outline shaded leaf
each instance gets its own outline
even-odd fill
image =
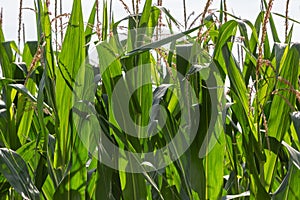
[[[16,152],[9,150],[5,148],[0,148],[0,171],[19,194],[21,194],[24,199],[40,199],[38,190],[33,183],[29,175],[28,169],[25,162],[24,161]]]
[[[290,114],[291,116],[291,118],[292,120],[297,133],[298,139],[299,142],[300,140],[300,112],[294,112]]]
[[[288,149],[289,153],[290,153],[291,159],[294,165],[300,170],[300,152],[299,152],[290,146],[285,142],[283,140],[282,144]]]

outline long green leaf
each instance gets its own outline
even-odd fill
[[[75,0],[73,3],[73,7],[67,31],[65,36],[64,41],[61,52],[58,59],[59,65],[57,70],[56,89],[56,109],[58,113],[59,120],[57,138],[57,144],[56,148],[57,152],[55,156],[55,166],[65,166],[70,158],[71,147],[70,128],[69,118],[72,105],[72,90],[75,83],[76,78],[79,69],[82,64],[84,64],[85,58],[85,42],[83,20],[81,2],[80,0]]]
[[[276,138],[280,143],[290,127],[291,120],[290,119],[290,105],[295,105],[295,95],[291,92],[280,92],[280,95],[275,96],[272,102],[269,119],[268,118],[269,125],[268,123],[269,129],[269,136]],[[288,80],[295,88],[297,82],[298,76],[297,76],[299,68],[299,54],[295,46],[294,46],[289,49],[286,49],[285,53],[281,61],[279,70],[279,74],[284,80]],[[265,166],[265,172],[266,182],[268,186],[271,186],[273,179],[276,162],[277,154],[272,154],[269,158]],[[276,89],[286,88],[288,86],[284,82],[278,81]]]
[[[7,149],[5,148],[0,148],[0,171],[6,178],[14,189],[20,194],[21,194],[24,199],[40,199],[40,195],[38,190],[33,183],[29,174],[27,166],[23,159],[15,152]]]

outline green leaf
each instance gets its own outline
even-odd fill
[[[145,27],[149,27],[148,23],[150,16],[151,12],[152,0],[146,0],[146,2],[145,2],[141,18],[139,22],[139,26],[137,27],[141,28]]]
[[[46,199],[52,199],[55,191],[55,188],[52,180],[51,179],[50,175],[48,175],[43,185],[42,189],[44,196],[45,194]]]
[[[123,57],[125,58],[134,55],[136,55],[143,52],[160,47],[166,44],[170,43],[187,35],[197,30],[202,26],[205,26],[203,25],[196,27],[186,31],[171,36],[158,41],[153,42],[137,48],[129,52],[125,55]]]
[[[291,158],[291,160],[293,163],[298,169],[299,171],[300,169],[300,152],[297,151],[286,143],[287,142],[282,141],[282,143],[287,149],[290,154]]]
[[[21,147],[15,152],[20,155],[25,162],[28,163],[34,155],[36,153],[35,151],[36,145],[36,141],[32,141],[32,142],[27,143]]]
[[[108,33],[109,29],[108,18],[109,18],[107,10],[108,10],[107,5],[107,0],[103,0],[103,11],[102,26],[102,41],[105,41],[107,38]]]
[[[59,65],[57,73],[56,82],[56,108],[59,120],[57,138],[55,160],[54,166],[57,167],[61,166],[65,166],[70,158],[71,147],[70,126],[69,118],[72,105],[73,101],[72,100],[73,95],[72,92],[75,82],[77,76],[84,76],[84,72],[78,73],[79,68],[84,64],[85,60],[85,39],[83,18],[82,13],[81,0],[74,0],[73,5],[72,12],[67,30],[62,47],[62,49],[58,59]]]
[[[35,102],[37,101],[36,97],[33,96],[24,85],[20,84],[9,84],[9,86],[15,89],[23,94],[28,97],[31,101]]]
[[[28,169],[25,162],[24,161],[16,152],[9,150],[5,148],[0,148],[0,171],[19,194],[21,194],[24,199],[40,199],[39,195],[40,195],[38,190],[33,183],[29,175]]]
[[[300,170],[294,165],[290,165],[290,167],[287,174],[278,188],[274,193],[272,196],[272,199],[276,200],[289,199],[299,199],[300,194],[299,189],[299,185],[298,185],[300,177]]]
[[[299,142],[300,140],[300,112],[298,111],[299,112],[294,112],[290,114],[291,116],[291,118],[292,120],[297,133],[298,139]]]
[[[290,126],[290,114],[291,110],[290,105],[295,105],[296,101],[295,95],[291,92],[287,91],[280,91],[280,95],[275,95],[271,105],[270,114],[268,121],[268,127],[269,131],[268,132],[269,136],[276,138],[280,142],[281,142],[288,130]],[[286,49],[286,50],[280,63],[279,74],[283,79],[289,81],[295,89],[298,78],[299,62],[299,54],[295,44],[290,49]],[[277,154],[273,154],[269,157],[268,162],[265,166],[265,171],[266,183],[270,186],[272,181],[274,181],[273,177],[277,161]],[[287,88],[288,87],[283,81],[278,81],[276,88],[279,89]],[[277,152],[279,150],[279,146],[278,148]]]
[[[77,136],[75,140],[76,141],[70,141],[74,143],[73,144],[71,159],[69,163],[69,167],[66,171],[62,181],[60,183],[54,194],[54,199],[66,199],[70,200],[77,199],[82,199],[86,196],[85,195],[87,176],[86,164],[88,157],[88,153],[86,148],[78,136]]]
[[[93,28],[95,23],[96,11],[96,0],[92,8],[92,10],[89,17],[88,22],[86,26],[85,33],[85,43],[88,45],[92,38],[93,32]]]
[[[18,101],[17,114],[19,127],[18,125],[18,134],[21,144],[24,144],[28,137],[33,118],[34,113],[33,104],[30,100],[27,100],[27,95],[21,95],[18,97]],[[37,91],[36,86],[35,80],[36,78],[35,73],[34,75],[35,70],[28,69],[31,67],[31,63],[35,54],[37,50],[38,46],[37,42],[27,42],[25,45],[23,54],[22,59],[26,64],[28,66],[25,70],[26,75],[31,77],[27,80],[26,87],[27,90],[34,96]],[[30,75],[28,73],[28,71],[32,71]]]
[[[277,31],[278,29],[276,28],[272,13],[270,13],[270,15],[269,22],[273,38],[273,41],[277,43],[280,43],[280,41]]]
[[[170,20],[171,21],[178,27],[176,28],[183,27],[183,25],[173,17],[169,11],[170,10],[168,10],[164,7],[159,7],[157,5],[157,8],[159,8]]]
[[[39,1],[35,1],[35,7],[37,11],[36,14],[37,35],[40,43],[41,45],[45,41],[44,47],[42,47],[44,54],[43,58],[45,65],[46,70],[48,75],[49,75],[49,78],[53,78],[55,75],[55,70],[56,68],[54,55],[52,44],[52,30],[50,18],[48,10],[47,3],[42,1],[43,0],[37,0]],[[57,39],[57,32],[56,34],[56,41]]]
[[[223,180],[224,164],[223,159],[225,155],[225,138],[223,132],[223,128],[222,124],[221,115],[220,114],[217,121],[213,132],[211,136],[208,141],[204,141],[204,143],[207,143],[207,150],[209,151],[207,157],[204,158],[204,162],[206,178],[206,199],[219,199],[222,193]]]
[[[95,175],[97,178],[95,188],[95,198],[98,199],[120,199],[120,198],[122,194],[120,182],[120,178],[117,170],[114,170],[110,168],[99,162],[98,161],[97,170],[97,171]]]
[[[126,173],[126,182],[125,187],[123,191],[124,199],[136,199],[145,200],[147,199],[147,195],[146,184],[145,180],[142,174]]]

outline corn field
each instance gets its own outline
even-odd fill
[[[129,14],[119,21],[115,21],[110,1],[93,0],[94,5],[89,14],[88,22],[84,22],[82,4],[87,1],[74,0],[71,13],[63,13],[59,1],[55,0],[55,11],[50,13],[48,0],[34,0],[37,36],[37,41],[21,41],[22,0],[20,0],[19,35],[17,41],[7,41],[2,30],[2,14],[0,26],[0,62],[2,73],[0,80],[0,200],[17,199],[99,199],[150,200],[163,199],[167,200],[186,199],[300,199],[300,49],[300,44],[293,40],[294,24],[300,24],[297,20],[289,18],[289,0],[286,1],[286,12],[282,14],[272,12],[273,0],[261,0],[262,9],[254,22],[236,16],[227,10],[226,0],[221,0],[218,9],[210,9],[212,1],[208,0],[199,16],[188,16],[184,7],[184,22],[179,22],[164,6],[162,0],[155,2],[151,0],[126,2],[119,0]],[[273,19],[274,14],[285,20],[285,25],[279,24]],[[280,38],[278,32],[285,31],[284,38]]]

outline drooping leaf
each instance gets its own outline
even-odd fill
[[[290,167],[287,174],[284,178],[280,185],[277,189],[272,195],[272,199],[276,200],[287,199],[298,199],[300,194],[299,191],[298,186],[298,182],[300,178],[300,170],[294,165],[290,165]]]
[[[20,84],[10,84],[9,86],[13,88],[27,96],[31,101],[35,102],[37,101],[36,97],[33,96],[24,85]]]
[[[291,160],[293,163],[298,169],[299,171],[300,169],[300,152],[296,150],[292,147],[287,144],[287,143],[283,141],[282,144],[286,147],[290,154],[291,158]]]
[[[15,152],[7,149],[5,148],[0,148],[0,171],[5,177],[9,182],[14,189],[20,194],[21,194],[24,199],[40,199],[40,194],[38,190],[33,183],[29,174],[27,166],[23,159]]]
[[[184,32],[173,35],[158,41],[153,42],[149,44],[139,47],[127,53],[124,57],[126,57],[134,55],[153,49],[160,47],[164,45],[172,42],[183,37],[188,34],[193,32],[199,29],[200,26],[193,28],[189,30],[185,31]],[[202,24],[201,26],[203,26]]]
[[[291,118],[293,122],[295,128],[298,136],[298,141],[300,141],[300,112],[294,112],[292,113],[291,114]]]

